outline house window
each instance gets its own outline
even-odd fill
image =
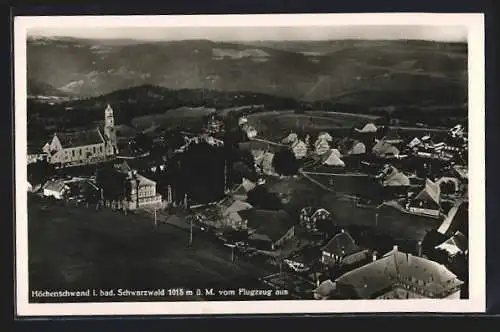
[[[72,152],[72,155],[74,158],[75,154],[75,150],[70,151]]]

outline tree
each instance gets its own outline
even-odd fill
[[[135,136],[134,141],[134,148],[142,152],[150,152],[153,146],[153,141],[150,137],[145,134],[141,132]]]
[[[55,169],[53,165],[48,163],[45,159],[31,164],[28,164],[27,169],[28,181],[33,185],[37,184],[41,184],[48,180],[55,174]]]
[[[96,184],[102,189],[104,198],[106,200],[115,201],[119,201],[123,199],[130,199],[127,195],[130,191],[129,182],[127,179],[127,175],[119,172],[114,169],[113,165],[107,164],[97,170],[96,175]]]
[[[247,194],[247,202],[254,207],[259,209],[278,210],[282,209],[282,204],[280,199],[275,195],[271,193],[263,186],[258,186],[251,190]]]
[[[282,150],[275,153],[272,163],[273,163],[273,166],[278,174],[288,176],[297,174],[299,166],[298,161],[292,151],[288,150]]]
[[[234,164],[232,168],[232,176],[231,180],[235,182],[236,183],[241,183],[242,179],[245,178],[251,181],[256,181],[256,175],[255,168],[251,169],[249,166],[244,163],[240,161],[239,161],[235,163]]]

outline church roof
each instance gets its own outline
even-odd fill
[[[55,135],[59,140],[63,148],[68,148],[84,146],[105,143],[104,137],[101,133],[98,128],[88,130],[82,130],[74,132],[68,133],[56,133]]]

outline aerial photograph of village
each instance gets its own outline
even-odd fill
[[[96,28],[30,31],[27,41],[27,154],[29,301],[34,303],[57,302],[307,300],[390,299],[467,299],[469,290],[468,235],[468,44],[462,35],[409,26],[373,27],[331,27],[331,35],[308,33],[287,36],[285,31],[273,32],[272,28],[192,28]]]

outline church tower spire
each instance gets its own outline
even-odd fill
[[[104,132],[109,150],[108,151],[109,154],[115,154],[118,152],[117,147],[117,141],[115,129],[114,124],[114,114],[112,107],[108,104],[105,110],[104,119]]]

